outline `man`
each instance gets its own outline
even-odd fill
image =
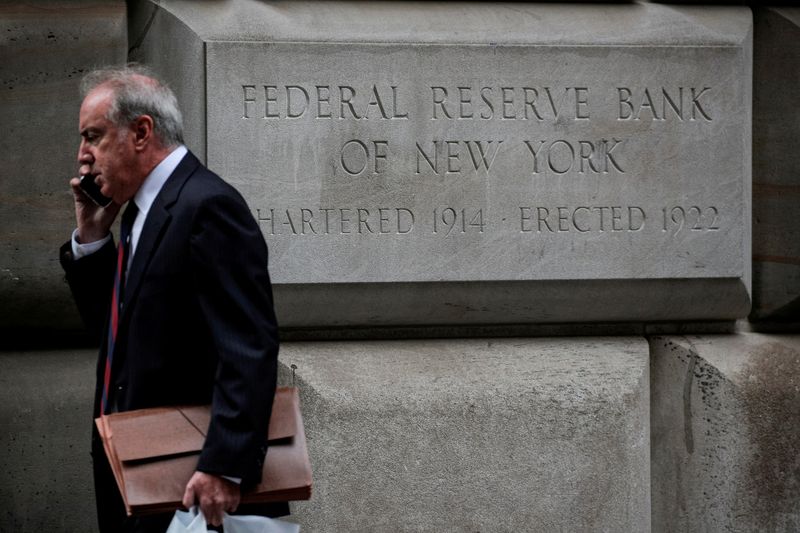
[[[266,450],[266,434],[275,388],[278,341],[267,262],[267,248],[256,222],[238,192],[203,166],[182,144],[182,121],[173,92],[143,70],[128,68],[92,72],[83,79],[79,126],[81,141],[78,156],[81,175],[88,175],[113,202],[105,208],[97,207],[81,189],[78,177],[71,180],[77,223],[72,239],[61,248],[61,260],[78,307],[88,328],[102,341],[98,364],[94,415],[163,405],[212,403],[212,418],[196,471],[186,487],[183,505],[198,504],[211,525],[220,525],[223,511],[232,512],[238,507],[241,486],[259,481]],[[171,516],[128,520],[96,431],[92,443],[100,531],[164,531]],[[127,202],[121,226],[131,239],[115,247],[109,227]]]

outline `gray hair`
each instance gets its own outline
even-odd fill
[[[172,90],[148,69],[140,65],[131,64],[121,68],[104,68],[89,72],[82,78],[80,89],[83,99],[89,92],[102,85],[108,85],[114,95],[106,118],[118,126],[127,126],[143,115],[148,115],[153,119],[155,136],[167,148],[183,143],[183,123],[177,100]]]

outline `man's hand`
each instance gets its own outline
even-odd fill
[[[197,502],[208,523],[213,526],[219,526],[222,522],[223,512],[233,513],[237,509],[240,501],[240,486],[219,476],[197,471],[189,481],[186,487],[182,503],[184,507],[189,508]]]
[[[74,199],[79,242],[84,244],[94,242],[104,238],[108,234],[121,206],[113,202],[105,208],[98,207],[80,188],[80,179],[76,177],[70,180],[70,185],[72,189]]]

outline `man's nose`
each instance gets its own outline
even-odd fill
[[[88,147],[86,141],[82,140],[79,147],[78,154],[78,162],[82,164],[91,164],[93,161],[93,157]]]
[[[91,166],[94,162],[94,158],[91,152],[86,145],[86,141],[81,141],[78,153],[78,162],[80,166],[78,172],[82,175],[91,173]]]

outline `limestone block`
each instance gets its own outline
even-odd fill
[[[762,531],[787,532],[800,530],[800,357],[800,335],[765,335],[748,334],[693,337],[651,337],[651,411],[653,531]]]
[[[747,315],[750,303],[750,145],[751,13],[746,8],[726,7],[709,10],[651,5],[566,5],[529,3],[273,2],[235,0],[221,4],[170,0],[135,4],[131,33],[136,57],[174,79],[186,56],[205,77],[178,85],[179,97],[203,117],[189,134],[209,165],[243,192],[269,243],[279,318],[284,327],[572,322],[596,320],[587,300],[621,320],[731,319]],[[553,306],[535,303],[558,293]]]
[[[641,337],[571,339],[519,338],[503,339],[284,343],[280,381],[292,383],[289,365],[296,365],[295,384],[301,388],[301,400],[313,471],[314,486],[312,500],[292,504],[292,519],[309,531],[345,532],[404,531],[650,531],[649,457],[649,383],[647,345]]]
[[[76,225],[68,180],[77,173],[79,81],[83,73],[95,66],[126,62],[126,2],[120,1],[49,1],[0,3],[0,106],[3,118],[3,134],[0,138],[0,291],[0,328],[8,332],[20,328],[46,328],[61,329],[78,327],[79,319],[58,263],[58,249]]]
[[[790,99],[800,84],[800,48],[796,45],[800,37],[800,8],[755,7],[754,12],[755,33],[754,42],[753,178],[753,298],[752,320],[800,322],[800,232],[797,221],[800,216],[800,155],[795,144],[800,135],[800,121]]]
[[[0,483],[0,518],[3,530],[21,533],[37,533],[47,531],[93,532],[97,530],[90,453],[94,376],[97,354],[95,350],[40,352],[0,352],[0,470],[3,474]]]
[[[186,145],[200,158],[205,160],[206,150],[206,111],[204,45],[197,34],[184,23],[153,3],[140,0],[129,1],[129,60],[145,63],[157,71],[179,97],[184,123]]]

